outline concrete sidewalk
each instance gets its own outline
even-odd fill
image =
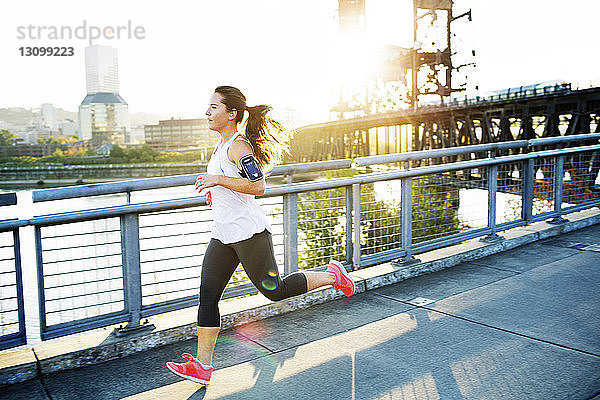
[[[165,361],[179,361],[182,352],[195,353],[195,341],[182,342],[101,364],[46,376],[0,389],[0,399],[272,399],[588,399],[600,394],[600,224],[585,229],[545,240],[444,270],[280,316],[244,325],[225,332],[220,336],[215,353],[215,372],[211,385],[205,388],[172,375],[164,366]]]

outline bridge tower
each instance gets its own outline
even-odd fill
[[[442,101],[454,92],[465,90],[465,87],[452,87],[452,78],[453,72],[470,65],[475,65],[471,63],[455,66],[452,61],[451,26],[454,21],[467,17],[471,21],[471,9],[459,15],[453,15],[453,0],[413,0],[413,49],[410,62],[412,72],[411,105],[416,109],[419,103],[419,96],[426,95],[438,95]]]
[[[471,22],[471,9],[459,15],[453,15],[453,0],[412,0],[413,6],[412,22],[413,26],[413,48],[406,48],[389,45],[379,50],[383,57],[380,77],[385,81],[395,80],[406,86],[410,85],[409,95],[405,100],[416,109],[422,96],[437,95],[443,100],[454,92],[464,90],[464,87],[452,87],[452,75],[463,68],[475,64],[472,62],[456,66],[452,62],[453,56],[451,26],[457,20],[467,16]],[[365,37],[366,29],[366,0],[338,0],[339,22],[340,35],[347,40],[359,40]],[[336,107],[341,119],[344,112],[357,111],[345,109],[340,98],[340,103]],[[369,103],[377,100],[366,96],[364,110],[368,113],[371,108]],[[408,84],[406,74],[410,69],[412,77]],[[476,52],[472,51],[473,57]]]
[[[411,60],[404,62],[410,65],[411,75],[410,105],[415,112],[426,98],[438,96],[442,104],[455,92],[465,90],[465,87],[454,87],[452,81],[453,74],[462,68],[474,64],[473,62],[457,66],[453,65],[453,58],[451,26],[454,21],[466,17],[472,21],[471,9],[459,15],[453,15],[453,0],[413,0],[413,47],[410,52]],[[419,123],[415,121],[412,125],[412,138],[410,148],[417,149],[453,146],[459,145],[453,127],[456,123],[451,116],[449,119],[441,119],[429,120],[424,123]],[[463,127],[463,131],[470,131],[471,123]],[[473,49],[472,56],[476,55]]]

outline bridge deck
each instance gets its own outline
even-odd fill
[[[164,367],[164,361],[176,360],[182,352],[195,352],[194,340],[167,346],[121,359],[2,388],[0,399],[57,399],[95,398],[162,399],[393,399],[590,399],[600,392],[600,225],[595,226],[521,247],[431,274],[282,316],[246,325],[222,334],[215,353],[215,372],[212,386],[204,388],[170,374]]]

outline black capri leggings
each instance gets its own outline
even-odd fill
[[[219,240],[212,238],[205,253],[202,266],[198,313],[198,327],[220,327],[220,316],[218,308],[218,303],[226,286],[240,261],[248,276],[257,289],[270,300],[277,301],[307,292],[307,283],[305,275],[301,273],[293,273],[282,279],[279,275],[278,269],[274,255],[271,233],[266,230],[261,233],[257,233],[247,240],[229,244],[224,244]]]

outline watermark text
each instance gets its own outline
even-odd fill
[[[136,39],[140,40],[146,38],[146,32],[144,27],[139,25],[134,26],[131,20],[128,20],[126,25],[107,26],[88,25],[87,20],[84,19],[82,24],[75,27],[64,25],[60,26],[46,25],[30,25],[17,27],[17,39],[22,40],[26,39],[31,40],[59,40],[76,39],[87,40],[91,46],[94,41],[99,39],[114,40],[126,39],[131,40]]]

